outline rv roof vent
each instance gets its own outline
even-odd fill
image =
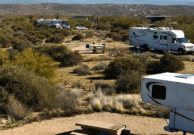
[[[166,30],[166,28],[164,27],[157,27],[158,30]]]
[[[185,75],[180,75],[175,77],[182,78],[186,78],[184,79],[192,77],[193,79],[194,75],[192,74],[183,74]]]

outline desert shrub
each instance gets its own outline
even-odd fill
[[[25,118],[29,113],[28,108],[24,105],[22,104],[16,99],[15,98],[13,95],[9,95],[8,99],[8,103],[5,105],[5,109],[8,114],[12,119],[21,120]]]
[[[110,32],[109,31],[106,35],[107,37],[112,38],[114,35],[114,33]]]
[[[59,91],[59,93],[56,97],[58,104],[57,103],[58,107],[59,107],[63,110],[68,111],[74,111],[78,110],[82,102],[82,98],[83,96],[82,92],[75,88],[76,89],[71,89],[70,91],[66,91],[62,88],[60,88]]]
[[[74,81],[71,87],[72,88],[84,88],[83,84],[79,81]]]
[[[107,64],[105,63],[100,62],[100,63],[96,65],[91,69],[96,70],[105,70],[107,66]]]
[[[60,33],[66,37],[70,35],[70,32],[68,30],[64,30],[64,28]]]
[[[160,66],[161,72],[174,72],[179,71],[184,69],[184,63],[177,57],[169,53],[165,53],[164,56],[163,55],[160,59]]]
[[[38,46],[34,48],[39,51],[39,52],[44,54],[47,55],[48,55],[54,59],[55,61],[60,62],[60,66],[70,66],[79,64],[83,61],[83,57],[79,54],[80,53],[74,52],[70,50],[65,46],[61,45],[40,45],[42,46]]]
[[[28,70],[35,72],[37,75],[46,77],[47,78],[51,78],[55,76],[56,76],[56,74],[55,72],[58,66],[58,63],[54,62],[50,57],[40,53],[32,50],[33,49],[27,49],[15,56],[15,61],[13,63],[26,68]]]
[[[110,30],[111,26],[112,27],[109,23],[100,22],[96,25],[96,29],[99,30]]]
[[[0,51],[0,66],[3,66],[1,65],[6,64],[6,62],[8,58],[7,54],[1,50]]]
[[[122,41],[126,41],[129,40],[129,34],[123,34],[122,37]]]
[[[148,62],[148,61],[151,57],[153,55],[149,52],[145,52],[140,54],[134,55],[132,56],[137,59],[142,63],[145,65],[143,66],[146,66]]]
[[[76,40],[80,40],[84,38],[84,36],[80,33],[79,33],[73,37],[72,40],[72,41]]]
[[[6,49],[6,54],[8,58],[11,63],[16,60],[15,56],[18,55],[19,52],[16,50],[12,49],[8,49],[7,51]]]
[[[21,31],[17,31],[14,33],[13,34],[14,37],[19,36],[24,36],[25,34],[25,33]]]
[[[122,41],[122,36],[119,34],[115,35],[117,34],[113,35],[112,39],[115,41]]]
[[[131,72],[130,74],[120,75],[117,80],[116,79],[115,85],[117,92],[118,93],[122,93],[135,94],[140,92],[141,80],[141,74],[140,76],[139,72]]]
[[[187,56],[183,56],[179,57],[182,61],[191,61],[191,57]]]
[[[149,74],[160,73],[161,72],[160,68],[160,64],[159,61],[152,61],[150,60],[147,64],[146,73]]]
[[[39,29],[38,34],[43,35],[47,38],[49,38],[52,34],[47,30],[40,30]]]
[[[94,34],[92,31],[87,31],[85,37],[88,38],[92,38]]]
[[[11,39],[9,37],[3,36],[1,34],[0,39],[0,43],[2,44],[2,48],[7,48],[11,46]]]
[[[179,71],[184,69],[184,63],[177,57],[169,53],[165,53],[164,56],[161,57],[159,61],[150,61],[147,65],[147,67],[146,72],[149,73],[154,73],[169,72],[174,72]]]
[[[100,89],[103,94],[106,95],[112,95],[116,93],[116,91],[113,83],[107,83],[102,80],[97,82],[96,82],[94,86],[95,91],[96,90]]]
[[[120,75],[130,74],[131,72],[135,71],[140,73],[144,73],[145,71],[144,65],[136,59],[135,59],[132,57],[121,58],[123,57],[119,58],[116,58],[112,61],[111,61],[105,70],[105,74],[108,76],[112,76],[112,77],[116,78]]]
[[[95,61],[104,61],[111,60],[110,57],[104,56],[100,57],[94,57],[83,60],[86,62]]]
[[[107,48],[107,50],[109,53],[109,54],[114,56],[115,57],[122,57],[126,55],[127,53],[131,53],[129,49],[128,48],[118,47],[115,46],[111,48]]]
[[[64,39],[64,36],[61,34],[59,34],[55,33],[57,34],[53,35],[44,42],[48,43],[52,42],[55,43],[62,43]]]
[[[89,65],[83,64],[79,66],[74,69],[73,68],[73,72],[78,74],[79,75],[91,75],[92,74],[88,66]]]
[[[56,88],[50,84],[50,82],[43,77],[38,76],[34,74],[34,73],[23,68],[21,67],[11,66],[9,67],[2,67],[0,70],[0,75],[1,73],[0,80],[0,86],[4,88],[4,89],[9,95],[13,95],[14,96],[16,100],[17,100],[22,103],[20,104],[27,105],[28,107],[32,107],[35,110],[42,110],[45,108],[52,108],[54,103],[55,103],[55,96],[57,93]]]
[[[33,45],[30,41],[26,40],[26,41],[19,39],[15,38],[13,42],[13,49],[18,50],[20,52],[22,52],[24,49],[32,47]]]
[[[120,33],[123,29],[122,28],[118,26],[118,27],[113,28],[112,27],[111,32],[115,32]]]

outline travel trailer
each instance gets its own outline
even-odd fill
[[[129,38],[130,40],[129,45],[131,45],[135,47],[140,47],[140,49],[148,50],[151,49],[159,50],[170,51],[178,52],[178,54],[183,54],[184,52],[191,53],[192,53],[194,48],[194,44],[188,42],[184,35],[184,32],[180,30],[173,30],[173,28],[163,27],[150,28],[142,27],[132,27],[130,30]]]
[[[169,123],[168,126],[164,126],[164,130],[171,132],[183,131],[185,135],[187,131],[188,132],[190,133],[194,133],[194,75],[190,74],[165,73],[160,73],[162,74],[158,74],[142,77],[141,88],[141,93],[142,101],[148,103],[159,106],[165,106],[169,107],[170,111]]]
[[[62,28],[70,28],[70,24],[68,20],[62,20],[52,19],[54,20],[49,19],[43,20],[45,19],[38,19],[36,23],[36,25],[37,25],[43,22],[47,24],[49,24],[50,27],[57,26],[55,27],[60,27],[57,25],[61,25]]]

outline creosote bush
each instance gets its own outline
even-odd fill
[[[144,65],[136,59],[132,57],[125,57],[121,58],[120,57],[116,58],[112,61],[111,61],[105,70],[105,74],[108,76],[113,76],[111,77],[116,78],[120,75],[123,75],[132,73],[134,71],[141,73],[144,73],[145,71]]]
[[[111,95],[116,94],[116,92],[115,87],[113,83],[107,83],[102,80],[97,82],[96,82],[94,86],[95,91],[96,90],[100,89],[103,94],[106,95]]]
[[[141,74],[140,76],[139,72],[130,72],[132,73],[118,76],[118,78],[115,83],[115,85],[117,93],[122,93],[135,94],[140,93],[141,79]]]
[[[11,67],[2,67],[0,68],[0,72],[1,76],[0,77],[0,86],[4,88],[4,89],[8,95],[13,95],[15,98],[17,100],[22,104],[34,109],[35,111],[42,110],[45,108],[53,108],[55,103],[55,96],[57,93],[57,92],[56,88],[52,85],[51,85],[49,80],[48,80],[43,77],[38,76],[32,72],[25,69],[25,68],[13,66],[9,66]]]
[[[128,49],[130,48],[117,47],[115,46],[111,48],[107,48],[107,50],[111,56],[113,55],[115,57],[122,57],[129,53],[130,53],[132,52]]]
[[[72,41],[77,40],[85,39],[84,38],[84,36],[80,33],[79,33],[73,37],[72,40]]]
[[[89,69],[88,65],[84,64],[83,64],[79,66],[74,69],[73,68],[73,72],[78,74],[79,75],[91,75],[92,74],[90,69]]]
[[[100,62],[100,63],[96,65],[91,69],[96,70],[102,70],[106,69],[107,65],[108,64],[104,63]]]
[[[161,57],[158,63],[158,61],[150,61],[147,66],[147,71],[145,72],[150,73],[154,73],[169,72],[174,72],[182,70],[185,68],[184,65],[184,63],[177,57],[169,53],[165,53],[164,56]]]
[[[79,53],[75,52],[74,52],[70,50],[65,46],[61,45],[43,45],[35,47],[35,51],[36,50],[43,54],[48,55],[54,59],[55,61],[60,62],[60,66],[64,66],[64,67],[76,65],[80,64],[83,60],[83,58]]]

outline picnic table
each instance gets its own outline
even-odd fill
[[[84,120],[82,121],[78,121],[80,122],[76,123],[76,126],[81,126],[82,130],[83,135],[84,134],[91,135],[99,135],[99,130],[108,131],[110,131],[108,132],[112,135],[120,135],[122,130],[126,128],[126,126],[125,125],[121,125],[109,123],[97,121],[89,120]]]
[[[100,45],[96,44],[91,45],[87,44],[86,47],[87,48],[88,48],[94,52],[92,53],[95,53],[100,50],[103,52],[101,53],[104,53],[106,48],[106,45],[104,44]]]

